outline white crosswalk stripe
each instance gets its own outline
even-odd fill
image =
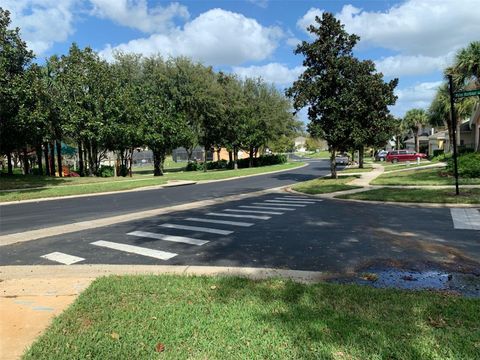
[[[269,200],[267,200],[266,199],[264,203],[251,203],[254,205],[263,205],[272,206],[297,207],[304,207],[308,205],[300,204],[282,203],[273,203],[274,200],[270,200],[270,202],[266,202]]]
[[[60,263],[67,265],[69,265],[80,262],[86,260],[83,258],[59,252],[53,252],[48,254],[41,256],[43,258]]]
[[[245,227],[249,227],[254,225],[254,223],[238,222],[234,221],[220,220],[211,219],[203,218],[187,218],[184,220],[191,221],[207,223],[220,224],[236,226]]]
[[[91,243],[93,245],[107,248],[122,251],[124,252],[137,254],[162,260],[168,260],[178,255],[179,254],[157,250],[136,246],[131,245],[112,242],[100,240],[95,242]]]
[[[270,216],[252,215],[247,215],[233,214],[219,213],[215,213],[211,212],[213,213],[208,213],[205,215],[212,216],[228,217],[241,218],[249,218],[254,219],[267,220],[272,218]]]
[[[277,197],[276,200],[290,201],[297,202],[302,201],[317,202],[321,202],[324,200],[322,199],[302,198],[281,197],[280,197]]]
[[[471,208],[451,208],[450,210],[455,229],[480,230],[480,213],[479,209]]]
[[[293,208],[276,207],[260,206],[251,206],[243,205],[238,207],[243,208],[247,208],[263,210],[278,210],[289,211],[293,211],[297,209]]]
[[[135,231],[133,232],[127,233],[127,235],[150,238],[167,241],[171,242],[182,243],[200,246],[209,242],[209,241],[180,236],[176,236],[156,233],[147,232],[143,231]]]
[[[301,196],[283,196],[283,198],[288,199],[286,198],[293,199],[299,199],[306,200],[310,199],[309,197]]]
[[[223,211],[229,212],[233,212],[248,213],[259,214],[276,215],[280,215],[284,214],[283,212],[265,211],[247,210],[228,209],[227,209]]]
[[[205,227],[191,226],[176,224],[164,223],[166,224],[160,224],[159,226],[167,228],[196,231],[210,233],[224,235],[228,235],[232,233],[233,233],[233,231],[225,230],[210,228]]]
[[[315,204],[315,202],[307,201],[297,201],[279,200],[264,200],[267,202],[279,203],[292,204]]]

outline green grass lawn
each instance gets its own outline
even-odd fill
[[[24,355],[25,359],[289,359],[478,359],[480,344],[480,330],[478,319],[480,300],[463,298],[424,291],[407,291],[378,289],[353,285],[316,284],[308,285],[278,279],[257,281],[234,277],[185,277],[165,276],[115,276],[98,279],[62,314],[56,318],[48,329]]]
[[[408,202],[416,203],[418,202],[433,203],[451,203],[474,204],[480,204],[480,188],[472,189],[460,189],[460,196],[455,196],[455,189],[411,189],[389,188],[381,188],[353,194],[336,196],[339,198],[360,200],[381,201]]]
[[[131,178],[127,177],[107,178],[86,177],[82,178],[55,178],[35,176],[21,176],[5,177],[0,180],[2,190],[21,188],[23,190],[15,191],[0,191],[0,202],[23,200],[50,197],[96,193],[102,192],[128,190],[142,187],[160,185],[164,184],[170,180],[190,180],[194,181],[211,180],[218,180],[241,176],[259,174],[273,171],[293,169],[304,164],[296,162],[285,164],[235,170],[212,170],[205,173],[200,171],[190,172],[181,172],[175,171],[166,173],[164,176],[158,177],[142,175],[138,175]],[[36,189],[27,189],[38,186],[42,188]]]
[[[354,173],[369,172],[373,170],[373,168],[371,164],[364,164],[364,168],[358,168],[358,165],[339,171],[339,173],[343,174]]]
[[[404,171],[400,172],[383,174],[370,183],[374,185],[454,185],[455,181],[454,177],[447,175],[443,169],[437,169],[432,169]],[[458,180],[460,184],[480,184],[480,178],[466,178]]]
[[[310,158],[314,158],[329,159],[330,157],[330,153],[327,151],[321,151],[317,152],[296,152],[295,155],[302,157]]]
[[[434,162],[423,160],[418,164],[415,162],[411,162],[408,166],[406,162],[402,162],[394,164],[390,162],[376,162],[385,167],[385,172],[389,172],[398,170],[414,168],[420,167],[434,164],[439,162]]]
[[[317,194],[328,193],[345,190],[360,188],[359,186],[347,185],[345,184],[359,177],[357,176],[342,176],[337,179],[321,178],[299,183],[292,187],[293,190],[309,194]]]

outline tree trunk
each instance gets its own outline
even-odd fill
[[[130,149],[129,160],[129,177],[132,177],[133,173],[132,175],[132,170],[133,154],[133,150],[134,152],[133,148]],[[162,171],[164,171],[163,164],[164,164],[163,161],[161,165]]]
[[[419,139],[418,132],[416,132],[414,133],[415,145],[415,150],[418,154],[419,150]]]
[[[50,176],[51,175],[50,170],[50,165],[48,153],[48,143],[45,142],[43,146],[43,150],[45,159],[45,174],[46,176]]]
[[[234,158],[233,163],[234,164],[233,166],[234,170],[238,170],[238,149],[235,145],[233,151],[233,160]]]
[[[59,177],[63,177],[63,173],[62,158],[61,146],[61,142],[60,140],[56,140],[57,161],[59,172]]]
[[[231,150],[229,151],[228,152],[229,160],[229,164],[232,164],[233,160],[233,154]]]
[[[217,149],[217,162],[221,161],[220,160],[220,155],[221,149],[219,146]]]
[[[23,154],[23,170],[25,175],[28,175],[30,171],[30,168],[28,158],[28,152],[26,147],[25,146],[22,150]]]
[[[253,163],[254,149],[255,148],[251,147],[249,149],[249,168],[253,167]]]
[[[331,165],[330,163],[331,173],[331,178],[333,179],[337,179],[338,177],[336,167],[336,163],[335,159],[336,155],[336,150],[332,148],[330,150],[330,159]]]
[[[91,142],[89,140],[85,145],[87,149],[88,163],[88,176],[94,176],[94,163],[93,159],[92,154]]]
[[[12,159],[12,155],[10,151],[8,151],[7,154],[7,174],[9,175],[13,175]]]
[[[164,160],[165,158],[165,154],[161,151],[152,149],[153,154],[154,166],[154,176],[163,176],[163,170],[162,172]]]
[[[84,176],[87,176],[88,166],[89,168],[88,164],[87,147],[87,145],[84,141],[83,144],[83,150],[84,168]]]
[[[50,164],[50,175],[54,177],[56,176],[55,161],[55,154],[53,141],[49,143],[50,153],[50,158],[49,156]]]
[[[359,168],[364,168],[364,148],[362,145],[359,149]]]
[[[205,146],[204,149],[204,162],[203,171],[206,172],[207,172],[207,146]]]
[[[37,163],[38,167],[39,175],[43,175],[43,170],[42,155],[42,151],[41,144],[38,144],[36,147]]]
[[[85,174],[84,167],[84,165],[83,149],[81,141],[79,141],[78,144],[79,165],[79,174],[82,178]]]

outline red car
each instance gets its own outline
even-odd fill
[[[422,153],[416,153],[415,151],[405,150],[396,150],[388,153],[386,157],[386,161],[391,161],[389,162],[395,163],[403,161],[415,161],[418,159],[422,159],[427,157],[427,155]]]

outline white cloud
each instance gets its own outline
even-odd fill
[[[309,34],[311,34],[307,31],[307,27],[315,23],[315,17],[317,16],[321,18],[322,14],[323,14],[323,10],[316,8],[311,7],[304,16],[297,21],[297,27],[303,31]]]
[[[344,23],[347,31],[359,35],[362,41],[368,44],[398,51],[403,54],[410,55],[440,56],[465,45],[474,40],[478,40],[480,32],[480,8],[478,0],[438,0],[434,1],[428,0],[410,0],[398,5],[394,6],[384,12],[374,12],[364,11],[351,5],[345,5],[337,16],[342,23]]]
[[[174,19],[178,18],[186,21],[190,17],[187,7],[183,6],[178,3],[172,3],[165,7],[159,6],[148,8],[147,0],[90,0],[93,6],[93,14],[100,17],[110,19],[122,25],[138,29],[147,33],[162,32],[174,27]]]
[[[436,71],[443,71],[450,62],[453,57],[454,52],[452,52],[444,56],[432,57],[420,55],[415,56],[405,55],[400,55],[385,57],[375,61],[377,70],[381,72],[386,76],[393,77],[397,77],[407,75],[419,75]]]
[[[300,66],[295,67],[290,69],[286,66],[282,64],[276,63],[269,63],[269,64],[260,66],[238,67],[232,67],[233,72],[244,78],[249,77],[251,78],[260,77],[269,83],[273,83],[280,86],[281,85],[288,86],[292,84],[304,70],[304,67]]]
[[[434,82],[425,82],[417,84],[413,86],[401,89],[397,89],[395,93],[398,97],[397,103],[391,108],[391,112],[397,116],[403,117],[406,112],[407,111],[412,108],[421,108],[426,109],[428,108],[438,89],[443,82],[444,81],[438,81]]]
[[[247,1],[262,8],[267,8],[269,0],[249,0]]]
[[[290,37],[289,39],[288,37],[286,41],[287,45],[288,45],[295,48],[301,43],[301,40],[295,37]]]
[[[73,23],[73,6],[76,0],[0,0],[0,6],[10,11],[11,15],[12,25],[20,28],[22,37],[26,42],[28,47],[35,52],[36,55],[41,55],[51,47],[56,42],[63,42],[74,32]]]
[[[183,55],[213,65],[237,65],[250,60],[256,61],[263,60],[270,56],[277,47],[279,39],[283,37],[283,31],[278,27],[263,27],[254,19],[248,18],[240,14],[220,9],[212,9],[200,15],[191,21],[185,24],[183,29],[176,29],[164,34],[154,34],[147,38],[136,39],[113,47],[109,45],[99,53],[105,58],[110,59],[113,51],[132,52],[146,55],[159,54],[166,56],[174,56]]]

